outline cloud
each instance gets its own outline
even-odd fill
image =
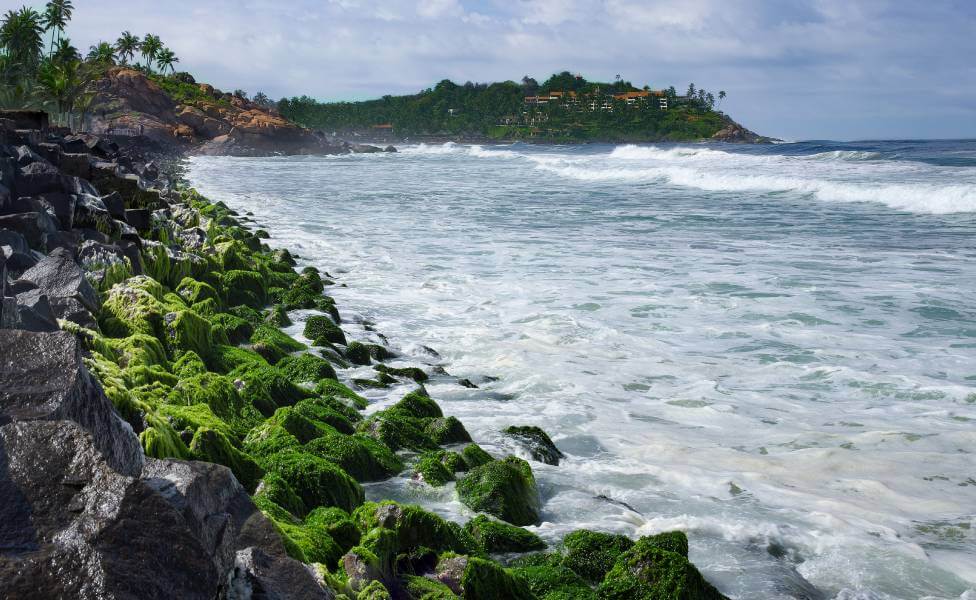
[[[758,0],[433,0],[391,2],[387,0],[209,1],[90,0],[78,7],[68,33],[82,49],[102,39],[115,39],[122,30],[157,33],[181,58],[180,66],[224,89],[262,90],[274,97],[306,94],[323,99],[361,99],[391,93],[413,93],[446,78],[477,81],[516,79],[527,73],[541,79],[563,68],[607,80],[618,73],[639,85],[686,87],[688,82],[730,94],[723,108],[744,124],[763,133],[791,138],[919,137],[976,136],[976,79],[971,59],[976,53],[976,5],[965,1],[935,0],[922,4],[883,0],[796,0],[775,3]]]

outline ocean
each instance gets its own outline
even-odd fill
[[[332,276],[347,337],[384,343],[402,355],[397,361],[439,371],[426,387],[446,412],[460,418],[478,443],[493,454],[520,453],[499,431],[509,424],[539,424],[568,456],[558,467],[532,463],[544,498],[543,523],[532,529],[551,544],[580,527],[638,536],[679,528],[689,534],[692,561],[726,594],[736,598],[976,599],[976,141],[809,142],[756,146],[678,144],[554,146],[405,145],[395,154],[259,158],[198,157],[189,160],[188,177],[201,193],[238,210],[272,233],[271,245],[287,247]],[[405,476],[367,486],[367,496],[415,502],[462,523],[471,516],[449,485],[435,490]],[[409,386],[364,391],[375,411],[405,394]],[[343,378],[367,375],[369,366],[341,372]],[[288,332],[300,338],[302,311]],[[477,390],[457,385],[457,377],[470,378]]]

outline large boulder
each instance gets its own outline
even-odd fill
[[[43,211],[25,212],[0,216],[0,229],[12,230],[20,234],[27,242],[31,249],[42,251],[47,249],[47,236],[58,231],[58,224],[47,212]]]
[[[151,486],[134,477],[121,474],[108,464],[89,433],[72,421],[58,420],[50,421],[17,421],[0,427],[0,527],[4,543],[0,550],[0,579],[5,599],[60,598],[122,599],[151,598],[187,598],[207,600],[215,597],[221,580],[200,542],[194,537],[182,514]]]
[[[121,419],[99,385],[94,381],[81,361],[81,347],[76,337],[66,332],[38,333],[15,330],[0,330],[0,424],[23,421],[52,420],[72,420],[91,434],[94,444],[112,469],[125,475],[139,475],[143,465],[143,453],[138,439],[130,426]]]
[[[540,497],[530,465],[526,461],[509,455],[506,459],[493,461],[473,469],[457,483],[457,489],[462,503],[474,510],[484,512],[516,525],[532,525],[538,522],[540,514]]]
[[[57,248],[33,267],[24,272],[20,278],[33,283],[51,298],[71,297],[76,299],[93,313],[98,312],[99,304],[97,293],[88,281],[84,271],[75,261],[70,252],[63,248]]]
[[[283,600],[298,598],[313,600],[333,600],[337,595],[325,585],[320,576],[310,567],[296,560],[286,557],[270,555],[258,548],[248,548],[237,552],[234,569],[227,577],[225,599],[230,600],[250,600],[254,599]]]

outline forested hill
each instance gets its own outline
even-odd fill
[[[611,83],[592,82],[566,71],[552,76],[541,85],[527,76],[519,83],[511,81],[487,84],[459,84],[446,80],[415,95],[387,96],[370,101],[322,103],[306,96],[282,99],[277,105],[283,116],[302,125],[332,133],[391,139],[433,137],[484,138],[503,140],[534,139],[541,141],[683,141],[722,136],[731,129],[753,137],[734,141],[757,141],[758,136],[740,128],[717,108],[726,92],[716,95],[691,85],[685,94],[679,95],[674,88],[653,90],[648,87],[638,88],[619,78]]]

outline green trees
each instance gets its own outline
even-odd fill
[[[102,41],[95,45],[91,46],[86,59],[91,62],[106,66],[115,64],[116,57],[114,47],[108,42]]]
[[[160,73],[165,73],[168,68],[172,74],[175,73],[175,69],[174,64],[180,61],[179,59],[171,49],[163,47],[159,52],[156,58],[156,62],[160,69]]]
[[[45,30],[51,32],[51,53],[53,54],[56,42],[60,42],[64,30],[71,18],[73,10],[73,5],[71,0],[51,0],[46,4],[45,11],[42,18],[42,22]]]
[[[124,31],[117,40],[115,46],[119,59],[123,65],[127,65],[129,60],[133,58],[136,52],[140,49],[141,41],[139,37],[134,35],[128,31]]]
[[[152,65],[158,57],[160,52],[164,47],[159,36],[152,34],[146,34],[143,39],[140,45],[140,50],[143,57],[146,62],[145,68],[152,73]]]
[[[3,22],[0,26],[0,45],[3,49],[4,67],[7,74],[17,79],[33,73],[40,61],[43,45],[42,37],[44,30],[42,23],[42,17],[33,9],[26,6],[17,11],[9,10],[4,16]]]

